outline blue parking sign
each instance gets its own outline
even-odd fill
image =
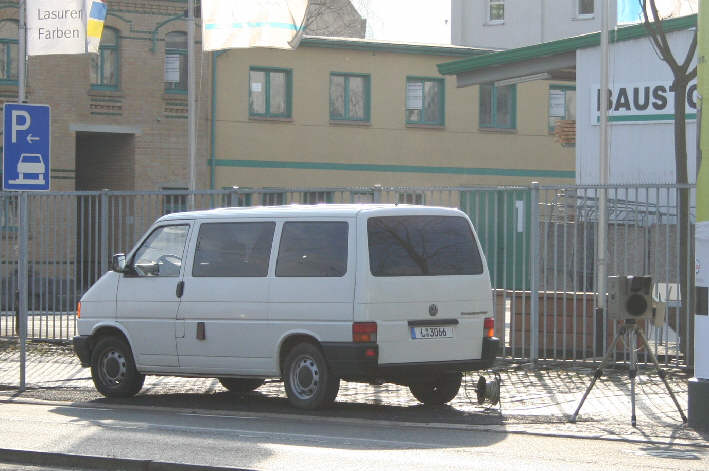
[[[3,190],[28,191],[50,191],[50,107],[46,105],[20,104],[5,103],[3,109],[4,126],[3,133]]]

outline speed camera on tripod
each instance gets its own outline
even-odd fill
[[[653,319],[652,291],[652,278],[649,276],[609,276],[608,281],[608,317],[618,319]]]

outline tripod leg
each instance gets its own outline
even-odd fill
[[[633,327],[628,333],[628,343],[627,347],[630,351],[630,359],[629,376],[631,384],[631,423],[632,427],[636,427],[636,414],[635,391],[635,381],[637,374],[637,328]]]
[[[572,416],[569,420],[570,423],[575,423],[578,415],[587,397],[594,386],[598,378],[602,376],[604,369],[610,361],[611,357],[614,355],[616,346],[624,333],[625,333],[625,327],[621,327],[621,329],[617,334],[612,343],[610,348],[607,351],[601,363],[595,372],[592,380],[585,392],[577,408]]]
[[[650,348],[648,344],[647,340],[642,330],[638,330],[641,342],[648,352],[650,357],[656,368],[658,375],[662,380],[680,415],[683,421],[683,423],[687,423],[687,418],[683,411],[666,378],[666,372],[662,370],[658,361],[654,353]]]

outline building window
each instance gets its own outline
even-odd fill
[[[406,99],[406,124],[416,124],[440,126],[444,126],[444,80],[435,78],[421,78],[412,77],[407,78]]]
[[[279,118],[291,118],[292,87],[292,72],[286,69],[264,68],[256,68],[252,67],[250,70],[249,99],[249,116],[254,117]]]
[[[284,205],[286,200],[286,195],[282,192],[271,192],[267,193],[262,193],[262,206],[273,206]]]
[[[516,85],[512,85],[497,87],[491,84],[484,84],[480,86],[480,93],[479,124],[480,128],[507,129],[516,129]]]
[[[92,88],[103,89],[117,89],[119,85],[119,38],[117,30],[107,27],[103,31],[98,54],[91,54],[90,74]]]
[[[0,21],[0,83],[11,84],[17,84],[18,78],[18,22],[11,20]]]
[[[574,86],[566,85],[550,85],[549,92],[549,118],[548,125],[550,134],[554,132],[557,122],[561,120],[575,120],[576,94],[576,90]]]
[[[359,74],[351,74],[331,73],[330,78],[330,119],[337,121],[356,121],[365,122],[370,120],[370,79],[369,75]]]
[[[187,93],[187,33],[174,31],[167,34],[165,41],[165,60],[164,69],[165,91],[171,93]]]
[[[303,204],[311,204],[332,203],[334,198],[333,192],[329,191],[311,191],[303,193]]]
[[[252,193],[241,193],[237,191],[238,187],[223,187],[222,190],[230,190],[229,192],[222,195],[222,200],[221,207],[247,207],[251,206],[252,197]],[[248,190],[248,188],[241,188],[241,190]]]
[[[168,214],[178,212],[182,212],[187,210],[187,188],[171,187],[164,187],[163,190],[169,193],[163,195],[163,214]],[[186,192],[183,195],[175,192],[180,191]]]
[[[403,204],[420,205],[424,205],[424,194],[421,192],[408,191],[406,192],[398,192],[398,203]]]
[[[13,196],[2,196],[0,199],[0,231],[7,232],[16,232],[18,227],[18,221],[17,198]]]
[[[488,23],[496,24],[497,23],[504,23],[504,0],[488,0]]]
[[[579,17],[588,17],[594,14],[594,0],[577,0],[577,13]]]

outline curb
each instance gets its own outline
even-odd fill
[[[346,418],[322,416],[311,416],[296,414],[265,412],[259,412],[253,414],[276,419],[297,420],[312,422],[347,423],[366,425],[395,426],[410,428],[426,428],[475,432],[482,432],[576,439],[594,440],[664,446],[683,446],[709,449],[709,442],[670,437],[648,436],[642,438],[625,434],[614,434],[610,432],[600,433],[596,431],[580,430],[576,431],[562,430],[549,431],[542,429],[557,425],[567,425],[567,422],[551,424],[511,423],[503,425],[495,425],[467,424],[440,422],[412,422],[356,418],[350,417]],[[236,412],[232,410],[210,409],[179,408],[160,406],[137,406],[125,404],[112,404],[104,406],[111,409],[142,410],[170,412],[196,413],[232,415]],[[95,404],[76,402],[72,403],[39,399],[28,399],[4,398],[0,397],[0,403],[50,405],[81,408],[95,408]],[[206,468],[210,469],[235,469],[233,468]]]
[[[106,457],[24,450],[4,449],[0,448],[0,462],[5,463],[44,466],[80,467],[89,469],[104,470],[143,471],[255,471],[248,468],[221,467],[156,461]]]

